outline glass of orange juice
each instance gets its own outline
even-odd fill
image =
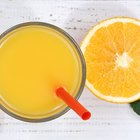
[[[56,118],[62,115],[68,111],[69,107],[60,99],[56,96],[55,91],[57,87],[62,86],[66,88],[74,98],[78,99],[84,87],[86,74],[85,62],[83,56],[79,47],[75,41],[66,32],[59,28],[53,25],[45,23],[39,22],[29,22],[17,25],[11,28],[5,32],[0,36],[0,108],[7,113],[15,118],[25,121],[34,122],[48,121]]]

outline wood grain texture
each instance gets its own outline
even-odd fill
[[[138,139],[140,136],[140,119],[131,109],[129,105],[118,105],[105,102],[100,100],[95,97],[85,88],[80,100],[93,114],[93,115],[90,121],[83,122],[73,113],[75,112],[70,111],[63,116],[56,120],[50,122],[35,124],[26,123],[16,120],[12,118],[0,111],[0,139],[5,140],[9,140],[10,137],[16,140],[38,140],[36,139],[44,140],[52,138],[56,139],[63,139],[63,136],[67,136],[69,140],[75,138],[80,139],[84,139],[113,140],[120,140],[124,139],[131,140]],[[115,0],[108,1],[94,0],[33,0],[0,0],[0,33],[4,32],[7,29],[15,25],[23,22],[36,21],[47,22],[58,26],[63,29],[67,32],[80,44],[85,35],[91,27],[101,20],[115,16],[129,16],[134,17],[140,19],[140,1],[138,0],[121,1]]]

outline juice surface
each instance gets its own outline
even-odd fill
[[[30,118],[41,118],[49,116],[48,114],[54,114],[57,112],[63,111],[61,107],[67,106],[55,95],[55,91],[58,86],[64,86],[74,97],[78,90],[81,80],[81,71],[80,73],[81,66],[79,62],[80,61],[77,53],[72,43],[61,33],[51,28],[43,26],[37,25],[30,25],[21,27],[14,30],[9,33],[0,40],[0,103],[6,108],[15,114],[23,117]]]

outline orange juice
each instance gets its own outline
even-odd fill
[[[58,86],[63,86],[70,92],[72,96],[76,97],[81,87],[84,72],[83,67],[83,60],[81,53],[76,44],[68,35],[58,28],[47,24],[39,23],[26,23],[13,28],[9,31],[5,33],[1,36],[0,43],[0,101],[2,109],[16,117],[31,120],[52,119],[59,116],[65,112],[67,106],[55,95],[55,91]]]

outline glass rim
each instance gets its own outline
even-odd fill
[[[38,25],[48,27],[57,31],[65,36],[73,45],[73,46],[76,50],[76,51],[78,54],[81,64],[82,70],[81,74],[82,76],[80,86],[77,93],[76,94],[75,99],[78,100],[81,95],[85,85],[86,77],[86,65],[84,57],[79,45],[77,43],[67,32],[60,28],[56,26],[49,23],[43,22],[23,22],[25,23],[21,23],[11,27],[5,31],[0,35],[0,39],[1,39],[6,36],[6,35],[12,31],[14,31],[16,29],[27,26],[34,25]],[[0,109],[4,111],[4,112],[12,117],[22,121],[29,122],[45,122],[53,120],[57,118],[58,118],[63,115],[70,110],[70,108],[68,105],[66,108],[59,112],[51,116],[45,118],[33,119],[28,118],[17,115],[17,114],[10,111],[5,107],[1,104],[0,105]]]

